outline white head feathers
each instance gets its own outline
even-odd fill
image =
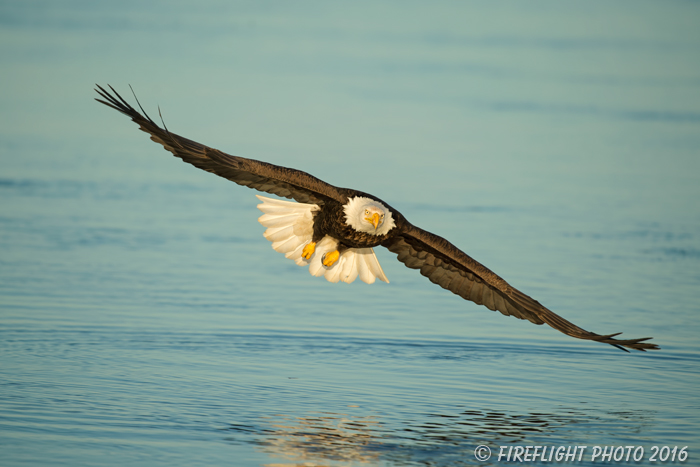
[[[346,222],[357,231],[364,232],[379,236],[387,234],[395,225],[391,211],[381,203],[366,197],[360,197],[358,196],[350,199],[344,207]],[[372,219],[377,223],[375,228]]]

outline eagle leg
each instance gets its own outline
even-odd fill
[[[301,255],[304,259],[309,260],[310,260],[311,256],[314,254],[316,246],[316,242],[311,241],[313,242],[308,243],[304,248]]]
[[[335,250],[327,253],[323,255],[322,262],[322,263],[325,267],[329,268],[335,264],[338,260],[340,256],[340,252],[337,249]]]

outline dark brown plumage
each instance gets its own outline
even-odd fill
[[[382,235],[373,235],[368,233],[356,231],[344,221],[344,214],[343,204],[333,200],[329,200],[323,205],[323,209],[315,214],[314,221],[314,241],[318,241],[326,234],[340,240],[343,245],[349,248],[369,248],[381,245],[386,241],[393,237],[393,229],[388,234]],[[353,190],[345,190],[349,193],[348,198],[356,196],[361,196],[373,198],[391,209],[397,226],[405,225],[407,221],[403,217],[400,213],[381,200],[368,194]]]
[[[152,140],[162,145],[173,154],[186,162],[244,186],[299,202],[318,205],[321,209],[315,213],[314,237],[325,234],[337,239],[343,248],[360,248],[380,245],[397,254],[399,260],[411,269],[417,269],[432,282],[466,299],[505,315],[527,320],[535,324],[546,324],[572,337],[606,343],[622,349],[627,348],[644,351],[659,348],[655,344],[644,342],[652,338],[630,339],[615,339],[618,334],[600,335],[584,330],[554,313],[535,300],[514,288],[499,276],[457,248],[445,239],[412,225],[401,214],[386,203],[371,195],[354,190],[336,187],[301,171],[241,157],[226,154],[168,131],[164,124],[162,129],[141,109],[143,115],[133,108],[110,86],[114,96],[100,86],[96,90],[102,98],[96,100],[130,117],[145,132],[150,134]],[[358,232],[345,223],[343,216],[343,206],[355,196],[363,196],[378,201],[388,208],[396,225],[386,235],[378,236]]]

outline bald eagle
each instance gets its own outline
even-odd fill
[[[146,113],[136,99],[141,113],[135,109],[110,86],[112,93],[97,85],[98,101],[128,116],[156,142],[185,162],[244,186],[294,201],[285,201],[256,195],[262,203],[257,206],[264,213],[258,220],[266,229],[263,235],[271,242],[274,249],[302,266],[308,266],[311,275],[323,276],[330,282],[352,282],[359,277],[363,282],[388,281],[373,251],[374,247],[382,246],[397,255],[398,260],[411,269],[416,269],[432,282],[459,296],[495,311],[540,325],[545,323],[563,333],[576,338],[606,343],[621,349],[629,348],[643,351],[659,348],[656,344],[644,342],[652,338],[628,339],[615,339],[620,333],[601,335],[584,330],[554,313],[535,300],[516,289],[499,276],[442,238],[411,224],[401,213],[377,197],[360,191],[333,186],[305,172],[228,154],[170,132],[165,125],[161,128]]]

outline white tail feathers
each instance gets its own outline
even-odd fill
[[[311,241],[313,233],[313,212],[320,209],[317,205],[305,204],[278,200],[256,195],[264,203],[257,206],[264,214],[258,220],[263,226],[268,227],[264,234],[265,238],[271,241],[274,250],[285,254],[287,258],[291,259],[301,266],[309,265],[309,261],[301,256],[304,246]]]
[[[315,276],[323,276],[329,281],[335,283],[339,281],[351,283],[359,276],[361,280],[369,284],[373,283],[378,278],[385,282],[389,282],[378,261],[372,248],[350,249],[343,252],[337,262],[329,268],[322,265],[322,258],[326,253],[334,251],[337,247],[338,242],[327,235],[317,243],[315,251],[310,260],[304,259],[301,255],[304,248],[312,240],[313,232],[313,212],[321,209],[316,205],[278,200],[256,195],[262,203],[257,206],[264,214],[257,220],[268,229],[264,233],[265,238],[271,241],[273,249],[284,254],[301,266],[309,265],[309,272]]]

